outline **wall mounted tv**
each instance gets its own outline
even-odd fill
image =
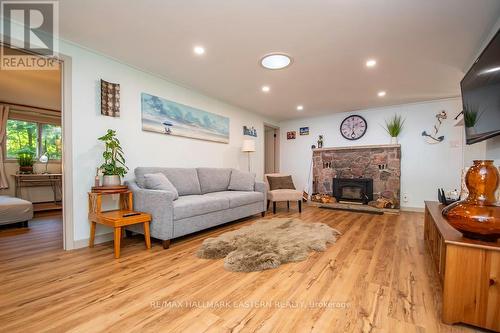
[[[462,97],[466,138],[466,144],[472,144],[500,135],[500,30],[499,30],[464,77],[461,82]]]

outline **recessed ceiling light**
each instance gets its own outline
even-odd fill
[[[369,67],[374,67],[377,63],[377,61],[373,59],[370,59],[366,61],[366,66]]]
[[[205,49],[201,46],[195,46],[193,49],[194,53],[198,55],[203,55],[205,53]]]
[[[377,97],[382,97],[386,96],[386,91],[379,91],[377,95],[379,96]]]
[[[270,91],[270,87],[266,85],[264,86],[262,86],[261,90],[264,92],[269,92]]]
[[[302,111],[304,109],[303,105],[299,105],[296,107],[297,111]]]
[[[261,64],[264,68],[274,70],[283,69],[289,66],[292,62],[292,58],[289,56],[283,53],[273,53],[265,55],[260,62]]]

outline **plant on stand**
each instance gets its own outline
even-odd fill
[[[385,129],[387,132],[391,137],[391,144],[397,144],[398,142],[397,138],[402,131],[405,120],[399,115],[394,115],[388,122],[386,119],[386,124]]]
[[[100,169],[103,173],[103,186],[116,186],[121,184],[121,178],[128,172],[128,168],[125,164],[124,154],[120,142],[116,136],[116,131],[108,129],[106,134],[97,139],[105,143],[105,150],[103,153],[104,163],[100,167]]]
[[[24,149],[20,149],[17,153],[20,173],[26,174],[33,173],[34,157],[35,155],[33,151],[32,151],[28,148],[22,148]]]
[[[477,109],[473,106],[469,105],[464,106],[463,115],[465,130],[468,136],[472,135],[477,133],[476,132],[475,125],[476,125],[481,115]]]

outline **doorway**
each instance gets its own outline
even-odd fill
[[[278,173],[280,169],[279,160],[279,152],[280,144],[279,137],[280,129],[274,126],[265,124],[264,129],[265,134],[264,137],[264,153],[265,151],[264,159],[264,163],[265,167],[264,172],[266,174],[274,173]]]
[[[0,191],[3,198],[26,206],[25,210],[14,213],[3,221],[0,229],[3,242],[8,240],[8,236],[17,237],[28,237],[37,232],[50,234],[50,245],[62,249],[64,245],[63,232],[63,111],[63,102],[62,61],[58,61],[52,68],[18,68],[0,71],[0,106],[5,123],[1,143],[2,155],[1,166],[4,179]],[[8,49],[10,55],[32,59],[40,56],[17,49],[10,48],[8,45],[0,44],[4,51]]]

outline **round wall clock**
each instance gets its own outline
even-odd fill
[[[361,138],[365,134],[367,130],[367,124],[366,120],[362,117],[358,115],[352,115],[345,118],[342,122],[340,126],[340,131],[342,135],[345,139],[352,140],[357,140]]]

